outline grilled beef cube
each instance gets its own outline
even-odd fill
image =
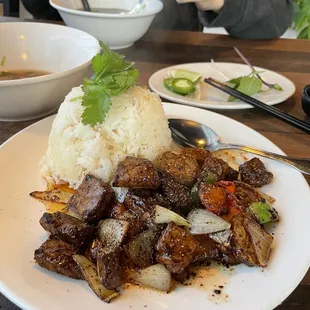
[[[126,221],[129,223],[130,227],[128,233],[129,238],[132,238],[144,230],[145,223],[139,220],[142,216],[140,212],[139,213],[139,214],[134,213],[131,209],[128,209],[125,205],[121,205],[119,204],[115,206],[114,206],[111,212],[111,217],[115,219],[120,220]]]
[[[202,204],[204,206],[211,212],[212,212],[218,215],[223,215],[228,213],[227,196],[224,188],[221,187],[216,185],[210,184],[201,183],[199,189],[199,197]]]
[[[83,221],[71,216],[61,212],[57,212],[55,213],[44,213],[40,220],[40,224],[45,230],[51,233],[51,235],[55,236],[64,241],[74,245],[78,248],[82,247],[86,242],[90,240],[95,233],[96,232],[96,228],[89,225]]]
[[[194,253],[198,245],[198,243],[192,235],[185,230],[179,227],[172,222],[168,224],[168,225],[160,237],[156,245],[156,258],[158,262],[163,264],[171,273],[182,273],[189,265],[192,261]]]
[[[157,189],[160,184],[160,178],[158,173],[155,167],[149,160],[142,158],[130,157],[126,157],[126,159],[119,164],[113,180],[113,186],[118,187],[122,187],[140,189]]]
[[[238,177],[238,172],[236,171],[232,168],[224,161],[215,157],[207,157],[202,167],[202,171],[200,176],[200,180],[204,181],[206,177],[207,177],[211,174],[215,175],[217,179],[216,180],[216,181],[225,180],[230,180],[228,181],[236,180]]]
[[[186,213],[193,203],[190,194],[190,190],[184,185],[180,183],[169,175],[167,174],[163,174],[162,177],[162,190],[163,194],[167,199],[174,207],[174,211],[179,211],[182,213]]]
[[[86,175],[82,183],[78,188],[76,193],[71,197],[69,204],[69,208],[81,215],[83,220],[90,223],[97,222],[107,215],[114,197],[114,191],[109,185],[104,183],[99,179],[91,175]]]
[[[256,191],[250,186],[244,183],[237,181],[235,181],[236,189],[236,193],[235,191],[234,197],[236,197],[239,207],[244,211],[248,208],[251,203],[256,202],[262,201],[264,198]]]
[[[158,193],[152,193],[152,196],[147,196],[145,190],[144,192],[133,190],[129,190],[123,203],[115,205],[110,212],[110,216],[115,219],[122,220],[129,222],[130,227],[129,232],[130,239],[143,231],[154,227],[154,214],[155,206],[158,205],[166,207],[170,207],[170,203],[161,195]],[[137,194],[142,195],[137,197]]]
[[[96,256],[97,260],[97,267],[98,275],[102,284],[109,289],[113,289],[117,287],[122,284],[122,280],[124,275],[124,268],[123,251],[122,246],[125,242],[129,227],[129,223],[127,222],[114,219],[107,219],[102,221],[98,230],[98,239],[97,244],[95,244],[96,249],[93,252],[93,256]]]
[[[235,255],[237,259],[246,264],[250,266],[260,266],[265,267],[267,264],[273,240],[273,237],[264,230],[260,225],[245,214],[239,214],[241,215],[234,216],[231,221],[231,227],[233,234],[231,242],[232,247]]]
[[[218,251],[218,257],[217,259],[222,263],[229,266],[234,265],[240,264],[241,262],[241,261],[235,254],[232,247],[228,247],[218,244],[217,243],[216,247]]]
[[[105,247],[97,253],[97,270],[99,278],[102,284],[108,289],[114,289],[121,285],[124,277],[124,267],[123,250],[119,245],[118,247]]]
[[[239,170],[240,176],[242,181],[252,186],[257,187],[261,187],[271,182],[273,178],[273,174],[270,172],[268,172],[265,166],[261,160],[257,158],[254,158],[250,160],[241,165],[240,164]]]
[[[182,148],[181,153],[182,154],[189,155],[193,157],[197,160],[199,166],[202,167],[204,163],[206,158],[212,156],[212,153],[209,151],[205,149],[199,148]]]
[[[213,240],[207,235],[194,235],[195,239],[199,242],[199,244],[194,253],[193,263],[203,262],[208,261],[216,260],[227,265],[232,265],[239,264],[240,260],[236,258],[231,247],[227,247],[217,243]]]
[[[140,190],[130,189],[128,192],[128,197],[138,197],[143,200],[143,203],[150,206],[155,205],[159,205],[166,208],[171,209],[172,207],[170,201],[160,193],[155,191],[149,190]]]
[[[189,186],[193,185],[196,181],[200,171],[200,168],[197,161],[193,156],[186,154],[176,154],[172,152],[165,152],[160,159],[159,163],[159,167],[162,172],[171,176],[180,183],[184,185]]]
[[[154,227],[154,215],[155,205],[159,204],[158,203],[157,200],[152,197],[147,198],[143,198],[135,195],[130,192],[129,192],[126,197],[124,203],[124,204],[127,208],[128,212],[133,215],[136,221],[139,223],[134,225],[142,227],[141,231],[144,230]]]
[[[49,239],[43,243],[39,249],[35,250],[34,257],[37,263],[42,267],[55,272],[72,278],[79,279],[83,278],[77,265],[73,259],[73,255],[77,253],[76,247],[72,245],[61,240],[53,239]]]
[[[89,260],[95,264],[96,264],[97,260],[98,253],[103,249],[103,245],[101,241],[97,238],[95,238],[87,249],[85,253],[85,257]]]
[[[197,248],[195,250],[193,257],[193,263],[208,261],[214,259],[218,259],[219,255],[218,250],[216,246],[216,242],[211,239],[208,235],[195,235],[194,237],[198,244]]]

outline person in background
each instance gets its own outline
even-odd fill
[[[152,27],[173,30],[202,31],[203,26],[210,27],[224,27],[230,35],[240,38],[247,39],[270,39],[280,37],[292,23],[293,13],[293,0],[161,0],[164,4],[164,9],[155,18]],[[25,7],[36,19],[60,19],[58,12],[50,6],[48,0],[22,0]]]
[[[50,20],[60,21],[62,19],[61,18],[57,10],[50,6],[49,1],[50,0],[21,0],[25,8],[35,19]]]
[[[279,37],[292,25],[293,13],[293,0],[162,0],[165,6],[162,12],[157,15],[153,24],[154,27],[168,29],[201,31],[203,27],[224,27],[231,36],[246,39],[270,39]]]

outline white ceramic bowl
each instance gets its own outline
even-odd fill
[[[0,66],[0,71],[19,70],[40,70],[52,73],[44,76],[24,79],[0,81],[0,121],[16,121],[32,119],[48,114],[57,109],[58,107],[72,87],[80,85],[83,79],[88,73],[92,57],[100,50],[98,42],[95,38],[88,34],[78,30],[64,26],[39,23],[0,23],[0,62],[5,57],[4,65]]]
[[[158,0],[145,0],[145,8],[136,14],[129,15],[98,13],[81,11],[82,3],[80,0],[50,0],[50,4],[59,11],[61,16],[67,25],[84,31],[89,33],[108,44],[113,49],[118,49],[130,46],[144,35],[150,26],[154,18],[163,8],[163,3]],[[133,9],[138,0],[89,0],[90,6],[93,8],[117,8],[127,10]]]

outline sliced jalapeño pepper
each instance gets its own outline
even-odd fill
[[[172,87],[173,91],[179,94],[183,95],[187,95],[195,91],[195,87],[192,81],[189,80],[184,78],[177,78],[172,80]]]
[[[168,90],[173,91],[172,84],[173,78],[167,78],[165,79],[164,80],[164,85]]]

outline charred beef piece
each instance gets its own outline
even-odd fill
[[[176,212],[180,211],[182,213],[186,213],[193,203],[190,194],[190,190],[184,185],[180,183],[175,179],[169,175],[167,174],[162,174],[162,190],[163,194],[174,208],[171,208]]]
[[[237,203],[242,210],[244,211],[248,208],[250,204],[254,202],[258,202],[263,200],[263,198],[256,190],[252,188],[248,185],[242,182],[236,181],[235,180],[236,190],[236,191],[233,196],[237,198]]]
[[[218,260],[222,263],[229,266],[234,265],[236,265],[241,263],[241,261],[235,254],[231,246],[227,247],[219,244],[216,244],[216,247],[218,251],[217,261]]]
[[[234,216],[231,221],[231,227],[233,234],[231,242],[232,248],[234,252],[235,257],[241,261],[249,266],[260,266],[265,267],[267,264],[273,240],[273,237],[269,234],[257,223],[245,214],[239,214],[241,215]]]
[[[216,182],[217,181],[224,180],[230,180],[228,181],[236,180],[238,177],[238,172],[236,171],[232,168],[224,161],[215,157],[207,157],[202,167],[202,171],[199,179],[203,181],[210,174],[215,174],[217,178]]]
[[[122,187],[140,189],[157,189],[160,184],[160,178],[158,173],[155,167],[149,160],[142,158],[130,157],[126,157],[126,159],[119,163],[117,170],[114,176],[113,182],[113,186],[118,187]]]
[[[202,167],[204,163],[206,158],[212,156],[212,153],[209,151],[205,149],[199,148],[182,148],[181,153],[181,154],[188,155],[189,155],[196,159],[197,163],[198,163],[199,167]]]
[[[159,167],[162,172],[169,175],[177,181],[182,184],[188,186],[192,186],[196,181],[200,171],[200,168],[196,159],[192,156],[188,154],[176,154],[172,152],[165,152],[160,159],[159,163]]]
[[[194,253],[193,263],[209,261],[216,260],[226,265],[232,265],[239,264],[240,260],[236,258],[232,249],[230,246],[224,246],[218,243],[213,240],[207,235],[194,235],[195,239],[199,242],[199,244]]]
[[[198,244],[193,256],[193,263],[208,261],[214,259],[218,259],[219,255],[218,250],[216,247],[216,242],[211,239],[210,239],[208,235],[195,235],[194,237]]]
[[[98,253],[103,249],[103,245],[101,241],[97,238],[95,238],[87,249],[85,253],[85,257],[89,260],[95,264],[96,264],[97,260]]]
[[[156,258],[158,262],[163,264],[171,273],[182,273],[186,268],[192,261],[194,253],[198,245],[198,243],[192,235],[172,222],[168,224],[168,225],[161,235],[156,245]]]
[[[223,215],[228,213],[227,196],[225,190],[225,189],[220,186],[211,184],[201,183],[199,188],[199,192],[198,192],[200,200],[203,206],[209,210],[209,211],[214,213],[218,215]]]
[[[159,205],[166,208],[170,209],[173,208],[173,207],[168,199],[160,193],[156,191],[150,190],[143,190],[129,189],[128,193],[129,197],[134,196],[134,197],[138,197],[143,200],[143,203],[150,206],[155,205]]]
[[[131,239],[144,230],[151,228],[155,225],[154,222],[154,205],[146,205],[144,200],[138,197],[133,198],[133,197],[128,196],[123,204],[118,204],[113,207],[110,213],[110,216],[115,219],[120,220],[127,221],[130,226],[128,234]]]
[[[104,183],[99,179],[89,174],[87,174],[82,183],[78,188],[76,193],[71,197],[69,204],[69,208],[81,215],[82,219],[87,222],[92,223],[97,222],[107,215],[114,197],[114,191],[109,185]]]
[[[131,229],[133,227],[137,228],[140,227],[139,232],[151,228],[155,225],[154,222],[154,208],[156,204],[157,206],[157,201],[153,197],[145,198],[140,197],[133,194],[129,192],[126,197],[124,203],[131,218],[133,218],[133,222],[129,220],[127,220],[130,224]]]
[[[40,224],[45,230],[51,233],[51,235],[55,236],[64,241],[74,245],[78,248],[82,247],[86,242],[90,240],[95,233],[96,232],[96,228],[89,225],[83,221],[71,216],[61,212],[57,212],[55,213],[44,213],[40,220]]]
[[[127,233],[128,233],[129,223],[122,221],[114,219],[107,219],[102,221],[98,230],[98,238],[95,250],[93,252],[93,256],[96,256],[97,262],[97,270],[99,278],[101,282],[106,288],[110,289],[114,289],[122,284],[122,282],[124,275],[124,255],[122,246],[126,239]]]
[[[77,253],[77,251],[74,245],[65,242],[61,240],[53,239],[49,239],[43,243],[39,249],[35,250],[34,257],[37,263],[42,267],[55,272],[72,278],[79,279],[83,278],[77,265],[73,259],[73,255]]]
[[[265,166],[261,160],[257,158],[254,158],[250,160],[241,165],[240,164],[239,170],[240,176],[242,181],[252,186],[257,187],[261,187],[271,182],[273,178],[273,174],[270,172],[268,172]]]
[[[102,284],[108,289],[114,289],[121,285],[124,277],[124,263],[123,250],[120,246],[114,247],[104,247],[103,245],[102,249],[97,252],[97,270],[99,278]]]
[[[140,221],[141,216],[142,218],[143,211],[136,213],[123,204],[119,204],[115,206],[114,206],[112,210],[111,211],[111,217],[115,219],[120,220],[126,221],[128,222],[130,226],[128,234],[129,238],[132,238],[144,230],[144,226],[146,225],[144,222]]]

